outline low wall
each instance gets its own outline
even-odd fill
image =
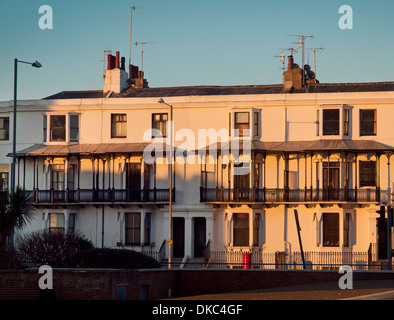
[[[178,270],[159,269],[139,270],[85,269],[53,269],[53,283],[54,289],[52,297],[61,300],[114,300],[121,298],[131,300],[139,300],[143,297],[151,300],[164,298],[251,290],[329,282],[337,282],[342,275],[335,271],[271,270]],[[0,270],[0,300],[37,300],[51,295],[42,295],[49,290],[40,290],[38,284],[39,280],[42,275],[38,273],[38,269],[28,269],[26,270]],[[394,272],[384,271],[353,271],[353,281],[370,280],[393,280]]]

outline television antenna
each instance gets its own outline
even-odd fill
[[[286,51],[290,52],[293,57],[294,55],[294,53],[298,53],[298,50],[290,47],[291,48],[280,48],[280,50]]]
[[[132,14],[133,10],[140,9],[144,9],[144,7],[138,7],[134,6],[130,8],[130,33],[129,50],[129,66],[131,63],[131,54],[132,38]]]
[[[282,62],[283,65],[281,69],[282,69],[283,75],[283,83],[285,80],[284,76],[285,66],[285,56],[283,52],[281,52],[281,54],[277,56],[273,56],[276,58],[279,58]]]
[[[103,60],[100,61],[103,61],[103,78],[105,78],[105,66],[106,58],[109,53],[113,53],[111,52],[113,51],[108,48],[107,47],[104,51],[104,55]]]
[[[142,45],[141,56],[141,71],[143,71],[143,62],[144,46],[146,44],[156,44],[156,42],[135,42],[136,47],[138,45]]]
[[[310,35],[287,35],[290,36],[297,37],[299,38],[297,43],[298,47],[302,49],[302,68],[304,68],[305,62],[305,40],[308,39],[314,39],[314,35],[312,34]]]
[[[314,72],[316,76],[316,52],[319,52],[319,50],[321,54],[323,50],[324,51],[325,49],[322,44],[320,48],[310,48],[306,49],[309,50],[313,51],[314,55]]]

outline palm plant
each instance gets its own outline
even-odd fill
[[[20,230],[24,228],[31,220],[33,216],[34,212],[31,203],[29,195],[25,191],[18,187],[15,191],[10,193],[7,197],[0,199],[0,250],[4,248],[7,238],[12,234],[14,230]]]

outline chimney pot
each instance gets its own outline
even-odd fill
[[[118,51],[116,51],[116,55],[115,68],[120,68],[120,52]]]
[[[294,68],[294,60],[292,55],[291,54],[288,58],[288,70],[290,70]]]

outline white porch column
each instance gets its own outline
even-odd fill
[[[141,222],[140,226],[141,230],[140,235],[140,243],[141,245],[145,245],[145,218],[146,214],[145,210],[141,210]]]
[[[185,216],[185,231],[184,229],[185,235],[185,253],[183,253],[187,256],[192,257],[193,255],[193,243],[194,237],[193,239],[194,234],[193,229],[192,217],[187,216],[186,218]]]
[[[209,240],[211,243],[211,250],[214,250],[214,234],[213,217],[211,216],[207,216],[206,219],[206,242],[207,244]]]
[[[248,213],[249,219],[249,247],[252,247],[253,245],[253,232],[254,218],[254,214],[253,210]]]

